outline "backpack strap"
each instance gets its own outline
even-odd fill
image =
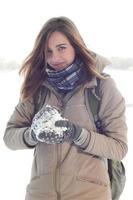
[[[97,81],[97,86],[96,85],[95,90],[93,89],[88,89],[87,93],[90,107],[92,113],[95,120],[97,118],[97,114],[99,109],[100,104],[99,106],[100,103],[98,98],[96,97],[99,97],[99,83],[98,82],[100,82],[99,78]]]
[[[35,113],[36,113],[43,107],[46,97],[48,93],[48,88],[47,88],[44,86],[40,87],[40,88],[37,92],[34,97],[35,109]]]
[[[103,128],[102,127],[102,123],[101,119],[100,119],[98,114],[99,112],[101,99],[100,94],[100,83],[101,79],[97,77],[96,79],[97,83],[96,87],[91,89],[89,88],[87,92],[88,100],[90,107],[90,109],[92,113],[96,127],[99,133],[104,134]],[[110,76],[109,75],[105,73],[102,73],[100,74],[106,78]]]
[[[89,88],[87,91],[88,100],[91,112],[93,116],[96,127],[101,134],[102,132],[102,123],[98,115],[98,114],[100,107],[100,100],[101,100],[99,91],[100,83],[100,79],[98,78],[96,78],[97,82],[97,86],[96,87],[91,89]]]

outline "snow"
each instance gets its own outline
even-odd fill
[[[32,162],[33,154],[33,150],[24,150],[12,151],[8,149],[5,145],[3,141],[4,130],[7,122],[14,109],[14,108],[17,103],[19,99],[19,93],[21,80],[18,74],[18,70],[12,71],[6,71],[0,72],[0,89],[1,93],[0,102],[0,109],[1,113],[0,122],[0,128],[1,132],[0,137],[0,156],[1,160],[0,169],[0,177],[1,177],[0,181],[1,195],[4,200],[14,199],[15,200],[24,200],[25,193],[26,187],[30,179],[30,174]],[[109,73],[115,79],[117,86],[121,92],[125,99],[127,107],[126,111],[126,115],[128,128],[128,136],[129,150],[127,155],[123,161],[125,165],[126,169],[127,179],[125,188],[120,200],[126,200],[131,199],[132,195],[132,182],[133,178],[132,165],[132,153],[133,149],[132,140],[133,138],[132,133],[133,99],[132,84],[133,86],[133,71],[127,70],[116,70],[107,68],[105,72]]]
[[[39,133],[40,135],[40,132],[50,133],[54,133],[54,134],[63,136],[63,131],[65,131],[68,129],[65,127],[57,127],[55,126],[55,122],[58,120],[63,120],[63,119],[60,114],[56,108],[49,105],[46,105],[46,107],[42,108],[35,116],[33,119],[32,125],[31,127],[34,132],[35,132],[37,137],[40,142],[41,140],[42,142],[42,139],[40,140]]]

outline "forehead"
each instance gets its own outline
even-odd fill
[[[47,44],[49,48],[60,44],[70,44],[69,40],[68,39],[65,34],[64,34],[60,32],[56,31],[52,33],[49,38],[47,42]]]

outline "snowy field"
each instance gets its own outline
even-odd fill
[[[0,93],[1,91],[0,100],[0,109],[1,113],[0,122],[0,157],[1,161],[0,166],[0,193],[1,199],[6,200],[12,199],[17,200],[24,200],[26,185],[28,184],[30,177],[30,173],[32,160],[33,150],[26,150],[12,151],[5,147],[3,141],[3,137],[4,131],[6,124],[18,101],[19,97],[20,82],[20,78],[18,75],[18,71],[9,71],[11,72],[5,71],[7,72],[0,72]],[[133,152],[133,146],[131,142],[133,138],[132,133],[133,106],[133,93],[131,87],[133,84],[133,71],[130,71],[107,69],[106,72],[112,75],[116,82],[118,87],[125,98],[127,107],[126,112],[127,121],[129,132],[128,130],[129,151],[126,157],[123,161],[126,167],[127,179],[126,186],[122,196],[121,195],[121,200],[130,200],[132,196],[132,182],[133,178],[132,165],[132,161],[131,152]]]

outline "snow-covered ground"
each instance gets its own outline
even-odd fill
[[[26,150],[12,151],[5,147],[3,140],[4,130],[7,122],[17,103],[19,99],[20,79],[18,75],[18,71],[4,71],[0,73],[0,114],[1,112],[0,119],[0,157],[1,161],[0,166],[0,196],[5,200],[13,199],[16,200],[24,200],[26,186],[28,183],[30,178],[30,174],[32,159],[33,150]],[[127,179],[126,186],[124,190],[122,197],[121,195],[121,200],[128,200],[132,198],[132,182],[133,178],[132,165],[132,159],[131,152],[133,151],[132,138],[133,140],[132,132],[133,98],[133,93],[131,88],[133,84],[133,71],[126,71],[110,69],[107,69],[106,72],[112,75],[116,82],[118,86],[126,101],[127,106],[126,113],[128,128],[129,151],[125,159],[123,160],[126,168]]]

